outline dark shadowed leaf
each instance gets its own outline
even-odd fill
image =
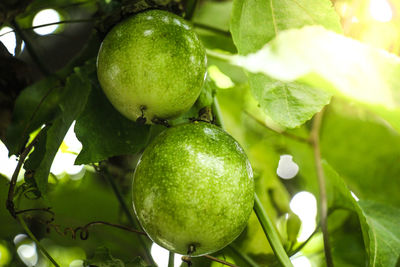
[[[76,122],[75,131],[79,140],[82,142],[83,148],[76,160],[76,164],[81,164],[97,162],[101,161],[113,156],[125,154],[131,154],[136,153],[143,149],[148,142],[150,129],[150,125],[141,125],[124,117],[112,106],[99,87],[97,86],[92,90],[85,108],[83,112]]]

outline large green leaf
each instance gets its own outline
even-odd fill
[[[82,112],[87,100],[91,87],[90,80],[88,74],[94,72],[94,64],[85,66],[83,69],[77,68],[75,69],[75,73],[68,77],[66,82],[65,89],[66,93],[59,103],[59,107],[62,113],[61,116],[55,119],[47,131],[46,138],[45,155],[32,154],[32,157],[37,156],[42,158],[39,164],[35,170],[34,178],[38,188],[42,194],[46,193],[48,177],[53,160],[67,132],[72,123],[78,116]]]
[[[383,124],[372,115],[346,103],[337,100],[332,103],[324,116],[324,121],[321,131],[321,149],[323,157],[328,160],[334,169],[339,172],[344,180],[361,199],[369,199],[390,204],[395,206],[400,207],[400,196],[397,191],[400,186],[400,138],[397,133]]]
[[[351,195],[350,191],[336,172],[324,161],[324,169],[327,182],[329,201],[331,207],[349,209],[355,211],[358,215],[363,233],[364,241],[369,257],[369,266],[378,267],[388,267],[395,266],[400,255],[400,229],[397,224],[400,220],[400,209],[386,205],[371,201],[365,201],[361,200],[357,202]]]
[[[396,266],[398,260],[400,256],[400,230],[399,226],[400,218],[400,209],[399,209],[375,202],[369,201],[360,201],[359,204],[367,222],[369,227],[368,236],[369,234],[369,265],[375,267],[385,267]]]
[[[143,149],[149,140],[150,126],[146,125],[141,125],[129,120],[123,116],[112,106],[98,86],[92,90],[85,108],[83,112],[76,122],[75,131],[79,140],[82,142],[83,148],[76,160],[76,164],[84,164],[98,162],[113,156],[125,154],[131,154],[136,153]]]
[[[307,25],[322,25],[328,29],[340,32],[341,28],[338,17],[334,11],[331,2],[327,0],[285,0],[281,1],[267,0],[262,1],[256,0],[235,0],[234,3],[231,22],[231,30],[234,42],[237,47],[240,54],[245,55],[255,52],[260,49],[280,32],[287,29],[298,28]],[[280,82],[265,76],[249,73],[249,79],[250,85],[253,93],[263,110],[276,122],[282,126],[292,128],[299,126],[309,119],[325,105],[329,102],[330,94],[315,90],[306,85],[302,85],[295,82],[290,83]]]
[[[288,82],[293,81],[298,81],[315,88],[322,88],[337,95],[345,97],[363,104],[386,119],[395,128],[400,132],[400,78],[400,58],[381,50],[376,49],[318,26],[307,26],[301,29],[294,29],[281,32],[276,39],[266,45],[258,51],[245,57],[239,56],[233,58],[234,63],[244,66],[249,72],[261,73],[279,80]]]

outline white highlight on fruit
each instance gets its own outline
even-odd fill
[[[159,267],[167,267],[168,265],[169,255],[169,251],[163,248],[155,243],[154,242],[151,248],[151,254],[154,260]],[[182,261],[181,259],[182,255],[178,254],[174,254],[174,267],[178,267],[181,265]]]
[[[38,254],[36,248],[36,244],[33,242],[31,242],[33,243],[20,245],[17,249],[17,253],[23,262],[29,267],[34,266],[37,264],[38,260]]]
[[[148,20],[152,20],[153,18],[153,16],[147,16],[146,19]]]
[[[350,191],[351,194],[354,199],[355,199],[358,203],[359,199],[355,194],[354,192]]]
[[[298,193],[294,196],[290,202],[290,207],[293,212],[299,217],[302,223],[301,226],[300,233],[297,239],[300,243],[304,241],[312,234],[316,227],[317,204],[316,199],[312,193],[305,191],[303,191]]]
[[[182,26],[182,24],[178,19],[174,18],[173,20],[174,24],[179,25],[177,26]]]
[[[145,36],[151,36],[149,35],[153,34],[153,30],[145,30],[143,34]]]
[[[14,33],[12,28],[8,27],[2,27],[0,31],[0,40],[4,45],[7,49],[9,53],[14,55],[14,50],[16,46],[16,38],[15,33]],[[2,35],[3,34],[5,35]]]
[[[293,161],[293,157],[290,155],[282,155],[281,154],[276,173],[279,177],[283,179],[291,179],[296,176],[299,170],[299,166]]]
[[[58,12],[56,10],[52,9],[44,9],[37,13],[34,18],[32,24],[33,27],[39,26],[45,24],[55,23],[60,21],[60,16]],[[57,29],[59,25],[52,25],[48,26],[36,28],[34,30],[37,34],[42,35],[46,35],[52,33]]]
[[[392,9],[390,5],[387,0],[371,0],[370,3],[369,10],[372,18],[380,22],[388,22],[392,19],[393,13]]]
[[[9,152],[6,146],[0,141],[0,173],[10,179],[18,163],[18,159],[14,154],[10,157],[8,157]],[[24,172],[23,168],[22,168],[18,177],[18,180],[23,178]]]
[[[312,266],[310,261],[307,257],[300,254],[300,256],[295,256],[299,254],[297,254],[291,258],[291,261],[294,267],[310,267]]]
[[[161,19],[166,23],[169,23],[169,17],[165,16]]]

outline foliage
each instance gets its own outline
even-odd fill
[[[329,251],[324,250],[323,237],[329,235],[330,253],[336,266],[398,266],[400,259],[400,235],[398,224],[400,217],[400,66],[399,17],[394,16],[390,22],[375,22],[366,15],[369,7],[366,1],[355,8],[355,1],[303,0],[225,0],[175,0],[84,0],[27,1],[21,0],[0,2],[0,23],[13,28],[17,36],[16,56],[12,56],[0,44],[0,65],[8,66],[7,72],[0,72],[0,136],[10,155],[18,156],[24,165],[10,199],[8,191],[12,174],[0,175],[0,201],[12,211],[11,199],[16,211],[29,210],[18,214],[9,213],[3,204],[0,209],[0,266],[25,266],[18,251],[22,244],[31,244],[33,236],[25,237],[25,243],[12,242],[17,234],[31,232],[40,241],[35,248],[43,247],[58,264],[67,266],[76,259],[85,266],[154,266],[150,254],[151,240],[144,236],[122,230],[140,229],[131,204],[131,187],[133,172],[142,152],[152,139],[165,129],[165,125],[145,125],[127,119],[114,109],[102,91],[96,75],[96,58],[101,41],[115,24],[143,10],[158,8],[180,15],[190,22],[207,50],[208,76],[199,98],[188,112],[167,123],[174,125],[198,119],[211,121],[220,125],[239,142],[246,152],[253,168],[258,199],[273,225],[267,232],[277,230],[279,237],[270,244],[255,213],[251,215],[245,230],[232,244],[212,255],[240,266],[278,266],[282,261],[275,242],[281,245],[294,263],[297,258],[306,256],[313,266],[329,265]],[[319,208],[316,218],[311,218],[316,228],[306,242],[299,239],[308,222],[291,207],[291,199],[300,191],[310,192],[317,198],[318,208],[326,199],[328,208],[326,216]],[[61,15],[63,22],[54,34],[39,36],[32,31],[32,19],[39,10],[54,7]],[[280,155],[290,154],[299,168],[298,174],[291,180],[280,179],[276,172]],[[59,160],[82,165],[84,169],[56,171]],[[68,138],[72,124],[83,149],[74,149]],[[193,266],[218,266],[206,257],[192,258]],[[50,266],[50,259],[39,252],[37,266]],[[0,172],[13,163],[0,157]],[[395,0],[390,7],[399,13],[400,6]],[[326,192],[320,188],[321,170]],[[19,223],[23,219],[30,229]],[[321,229],[326,220],[327,231]],[[25,48],[19,53],[23,40]],[[302,210],[313,209],[311,204]],[[355,16],[360,22],[351,22]]]

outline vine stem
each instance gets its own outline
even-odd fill
[[[110,184],[113,190],[113,191],[119,202],[131,225],[138,229],[140,228],[134,219],[122,195],[118,187],[115,182],[110,176],[110,175],[103,173],[105,172],[99,169],[99,168],[95,166],[95,170],[99,172]],[[150,252],[149,252],[151,248],[148,245],[141,235],[139,235],[138,238],[144,248],[145,254],[146,257],[149,262],[154,265],[155,264]]]
[[[26,148],[24,149],[19,158],[17,165],[11,178],[10,184],[8,192],[8,197],[6,202],[6,206],[10,213],[12,217],[16,218],[16,214],[14,202],[14,198],[15,188],[17,181],[18,176],[20,172],[22,166],[26,158],[34,146],[38,141],[45,128],[43,128],[36,136]]]
[[[193,23],[193,24],[195,27],[210,31],[227,37],[231,37],[231,35],[229,31],[222,30],[205,24],[199,23]]]
[[[263,207],[261,202],[255,193],[254,211],[265,233],[274,252],[281,264],[285,267],[291,267],[293,266],[286,252],[283,247],[278,235],[272,223]]]
[[[203,257],[207,258],[213,261],[223,264],[227,266],[234,267],[240,267],[238,266],[233,264],[217,258],[209,255],[204,255]]]
[[[18,219],[21,225],[30,238],[34,241],[42,253],[52,262],[54,266],[59,267],[61,266],[51,257],[51,256],[47,251],[40,243],[34,235],[30,230],[25,221],[22,217],[21,215],[17,215],[17,219]]]
[[[328,225],[327,220],[328,208],[327,201],[326,184],[322,164],[320,146],[320,141],[319,136],[324,112],[324,108],[320,112],[315,115],[312,126],[311,134],[310,136],[311,144],[313,148],[315,164],[317,174],[319,189],[319,197],[320,199],[319,204],[320,220],[323,237],[324,248],[325,256],[327,267],[334,267],[331,251],[329,240]]]
[[[255,200],[254,203],[254,211],[259,221],[270,244],[276,256],[280,262],[284,267],[291,267],[293,266],[286,252],[283,247],[278,235],[273,225],[263,207],[256,193],[254,195]],[[224,128],[223,124],[222,117],[216,97],[214,97],[214,101],[212,106],[214,115],[216,119],[216,121],[220,120],[220,124],[221,128]]]

